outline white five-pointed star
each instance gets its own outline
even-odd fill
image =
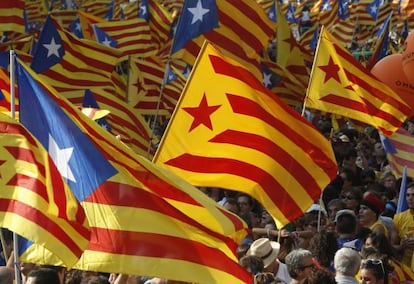
[[[207,9],[204,9],[202,5],[201,0],[198,0],[197,5],[197,6],[192,8],[188,8],[188,9],[192,14],[193,15],[191,25],[197,22],[198,21],[203,21],[203,16],[211,10]]]
[[[54,37],[50,40],[52,41],[48,44],[43,44],[44,47],[48,50],[47,57],[48,58],[52,55],[54,55],[59,58],[59,49],[61,48],[61,44],[56,44]]]
[[[69,161],[73,153],[73,147],[70,148],[60,149],[53,137],[49,134],[49,147],[48,151],[51,157],[59,171],[61,175],[65,178],[74,182],[76,182],[76,180],[69,166]]]
[[[292,19],[293,17],[293,15],[289,10],[286,14],[287,19]]]
[[[147,7],[145,5],[141,5],[140,9],[141,13],[141,15],[146,15],[147,13]]]
[[[372,14],[376,14],[377,12],[378,7],[375,5],[373,5],[373,7],[372,5],[370,9]]]
[[[271,76],[273,76],[269,73],[270,74],[264,73],[263,74],[263,79],[262,81],[263,85],[267,86],[265,87],[270,87],[272,85],[271,80]]]
[[[106,46],[111,47],[111,40],[109,38],[105,37],[104,41],[101,42],[102,44]]]

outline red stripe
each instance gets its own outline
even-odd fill
[[[405,151],[409,152],[414,153],[414,146],[405,143],[395,139],[389,138],[392,143],[397,150],[398,151],[402,150]],[[414,137],[409,137],[409,139],[412,141],[410,142],[414,142]]]
[[[140,232],[124,231],[119,231],[97,228],[92,228],[92,237],[88,247],[88,250],[134,256],[175,259],[182,261],[186,261],[222,271],[232,275],[240,279],[246,283],[252,283],[251,274],[241,267],[238,263],[233,261],[218,249],[210,247],[198,242],[162,234]],[[114,240],[122,240],[115,243]]]
[[[0,133],[20,134],[20,135],[24,136],[24,137],[32,146],[36,146],[37,148],[37,144],[36,141],[32,136],[22,125],[15,123],[11,123],[0,121]]]
[[[284,108],[286,112],[291,113],[293,117],[290,117],[288,122],[286,117],[282,118],[287,122],[284,122],[266,111],[265,109],[256,102],[243,97],[227,94],[228,100],[232,107],[233,112],[257,118],[264,122],[266,125],[270,125],[276,129],[283,133],[283,135],[299,147],[306,153],[327,172],[330,177],[334,171],[336,175],[336,163],[319,148],[315,145],[313,141],[309,141],[308,137],[303,137],[300,129],[294,129],[297,127],[309,128],[315,135],[320,135],[320,133],[310,125],[306,120],[301,118],[299,115],[289,108]]]
[[[373,109],[371,104],[370,108],[365,104],[340,96],[338,96],[334,94],[324,96],[319,100],[324,101],[337,105],[340,105],[341,107],[348,108],[351,110],[357,111],[369,115],[378,117],[383,118],[389,122],[391,124],[392,121],[388,121],[388,120],[383,117],[385,117],[389,116],[389,113],[387,113],[377,108]],[[382,131],[386,134],[391,134],[389,130],[381,128]],[[403,122],[399,121],[398,120],[398,124],[394,124],[394,126],[398,128],[401,123]],[[364,102],[368,102],[365,99]]]
[[[25,175],[20,173],[16,173],[7,183],[6,185],[13,186],[17,186],[22,187],[36,193],[36,194],[40,196],[47,202],[49,202],[49,199],[46,187],[41,181],[36,178]]]
[[[236,79],[247,84],[251,88],[267,94],[272,97],[274,95],[266,88],[263,85],[250,71],[243,67],[234,65],[226,61],[222,58],[214,55],[208,55],[213,68],[216,73],[227,76],[233,79]]]
[[[207,174],[209,173],[218,174],[218,173],[238,176],[253,181],[261,186],[265,192],[287,219],[292,220],[302,215],[302,209],[299,208],[295,200],[292,199],[274,176],[268,172],[254,165],[237,160],[225,158],[210,158],[202,156],[196,156],[189,154],[185,154],[169,160],[164,163],[170,166],[192,172]],[[321,191],[320,187],[315,193],[314,189],[306,188],[309,190],[309,194],[314,199],[319,198]],[[257,195],[261,195],[257,191]]]
[[[407,168],[409,168],[414,169],[414,162],[413,160],[409,160],[397,155],[393,155],[395,161],[401,166],[407,166]]]
[[[386,103],[391,105],[398,109],[402,112],[407,114],[411,111],[409,107],[406,105],[398,101],[392,97],[388,94],[377,88],[373,85],[352,73],[348,70],[344,68],[344,72],[345,72],[348,79],[352,82],[360,86],[366,90],[371,94],[380,100],[386,102]],[[372,80],[378,80],[374,78],[375,77],[370,76],[374,79]]]
[[[65,232],[61,227],[42,212],[37,209],[33,207],[23,203],[16,200],[0,198],[0,211],[7,213],[7,212],[11,212],[16,214],[34,223],[40,227],[44,229],[50,233],[58,240],[69,249],[72,253],[78,257],[81,257],[82,251],[77,244],[73,241],[71,236],[65,233]],[[82,234],[85,238],[89,238],[89,232],[84,227],[78,226],[73,227]],[[35,200],[33,204],[36,204]]]
[[[36,159],[32,150],[23,148],[21,147],[8,146],[4,146],[5,149],[17,160],[21,160],[36,165],[36,166],[40,173],[42,177],[46,177],[46,172],[44,164],[43,164],[36,160]]]
[[[146,209],[161,213],[169,218],[176,219],[193,227],[197,228],[207,234],[221,240],[230,245],[232,242],[230,238],[221,234],[215,232],[195,221],[171,205],[161,197],[136,187],[126,184],[111,182],[107,181],[98,187],[85,201],[94,203],[98,205],[103,204],[118,206],[122,206],[126,210],[134,211],[134,208]],[[188,195],[182,192],[183,198],[184,200]],[[197,206],[202,207],[200,204],[192,204]],[[132,209],[128,209],[129,206]]]
[[[0,9],[12,9],[14,8],[21,9],[23,14],[23,10],[25,6],[25,2],[22,0],[1,0],[0,3]]]
[[[277,163],[286,168],[286,171],[291,173],[304,189],[311,188],[319,188],[317,183],[307,169],[302,164],[303,161],[299,162],[286,150],[267,138],[256,134],[236,131],[234,130],[227,130],[210,139],[209,142],[218,143],[230,144],[252,149],[267,155]]]

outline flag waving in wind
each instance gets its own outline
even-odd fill
[[[397,130],[411,113],[411,108],[402,100],[400,96],[387,85],[380,81],[365,68],[344,48],[338,44],[333,36],[324,28],[322,28],[308,89],[306,100],[306,107],[337,114],[369,124],[389,135]]]
[[[71,267],[78,261],[90,238],[90,232],[84,211],[66,183],[62,178],[46,149],[20,124],[1,112],[0,115],[0,226],[7,228],[41,246],[45,247],[56,255],[67,267]]]
[[[301,215],[321,194],[322,190],[336,175],[337,167],[331,145],[318,131],[266,88],[252,73],[234,61],[225,57],[210,44],[205,43],[175,111],[160,146],[153,161],[169,169],[196,186],[215,186],[245,192],[257,199],[269,212],[275,220],[279,228]]]
[[[251,275],[237,263],[236,248],[247,233],[247,225],[237,216],[225,210],[215,202],[197,189],[171,173],[155,165],[126,146],[83,114],[67,100],[59,96],[55,90],[49,87],[31,70],[22,63],[18,63],[18,76],[20,100],[20,112],[24,123],[48,149],[61,174],[65,177],[85,211],[91,230],[90,242],[79,261],[74,267],[78,269],[115,273],[150,276],[196,283],[252,283]],[[50,254],[35,247],[29,248],[22,261],[33,263],[61,265]]]

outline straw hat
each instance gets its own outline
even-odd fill
[[[263,260],[264,264],[264,268],[268,267],[277,257],[279,253],[280,248],[280,244],[277,242],[271,241],[267,238],[259,238],[252,243],[248,251],[247,250],[247,255],[252,255],[260,257]]]

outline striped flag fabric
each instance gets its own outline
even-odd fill
[[[121,60],[125,60],[132,55],[142,57],[147,57],[155,54],[157,50],[152,43],[152,40],[149,25],[145,19],[139,18],[134,19],[114,21],[116,20],[95,23],[94,26],[105,33],[110,38],[112,38],[115,43],[110,46],[122,51]],[[98,33],[95,28],[95,35],[98,35]],[[99,41],[99,37],[95,38]]]
[[[343,47],[338,44],[335,39],[326,29],[322,29],[308,88],[305,105],[307,107],[340,115],[366,123],[373,126],[388,135],[396,131],[402,124],[410,114],[411,108],[387,85],[381,82],[364,67]]]
[[[8,229],[51,251],[68,267],[72,267],[80,258],[90,239],[90,229],[83,209],[65,181],[59,173],[59,167],[54,163],[53,158],[39,141],[34,138],[29,131],[19,123],[3,113],[0,113],[0,152],[1,156],[0,163],[0,182],[1,186],[0,195],[0,226]],[[25,91],[25,87],[21,86],[20,91]]]
[[[25,33],[25,23],[24,18],[25,0],[2,0],[0,3],[0,32],[11,31],[21,33]]]
[[[269,19],[263,9],[255,1],[245,0],[234,0],[212,1],[190,0],[185,2],[180,20],[175,33],[173,47],[171,52],[175,58],[184,59],[188,64],[193,65],[205,39],[213,43],[222,52],[227,56],[239,61],[255,73],[257,78],[261,78],[261,74],[259,60],[259,54],[264,51],[270,42],[275,37],[276,24]]]
[[[405,165],[407,168],[407,176],[414,177],[414,136],[405,129],[400,127],[393,135],[389,136],[381,135],[381,141],[384,147],[387,157],[390,166],[396,176],[403,176],[403,170]]]
[[[0,68],[0,112],[7,114],[10,114],[11,108],[10,84],[10,78],[8,73],[2,68]],[[18,99],[19,98],[15,98],[15,111],[19,111]]]
[[[171,64],[167,66],[158,56],[152,56],[152,57],[141,59],[135,57],[131,57],[129,62],[128,95],[128,101],[134,108],[139,110],[144,115],[154,115],[158,114],[159,116],[169,118],[171,115],[179,98],[186,81],[182,76],[176,75],[176,80],[168,80],[164,83],[164,75],[167,67],[172,72]],[[161,91],[162,89],[162,97],[160,97]]]
[[[225,57],[211,44],[206,43],[195,65],[154,158],[154,162],[172,171],[196,186],[217,186],[247,193],[259,201],[270,213],[280,228],[301,215],[320,196],[323,189],[336,175],[337,167],[332,148],[327,139],[304,119],[268,90],[252,73],[234,61]]]
[[[70,169],[65,172],[74,191],[84,209],[91,228],[91,236],[90,241],[80,260],[74,267],[83,270],[157,277],[188,282],[205,283],[252,283],[252,276],[237,263],[236,247],[247,234],[247,224],[236,215],[225,210],[213,200],[197,189],[171,173],[155,165],[148,160],[138,155],[96,124],[40,80],[38,76],[21,62],[18,66],[19,75],[29,82],[33,91],[20,93],[21,107],[21,112],[31,118],[29,131],[43,137],[49,132],[59,132],[62,137],[55,139],[56,149],[67,151],[67,159],[61,161],[61,165],[68,164]],[[37,251],[35,246],[31,254],[25,254],[23,261],[44,264],[58,264],[55,259],[44,251]],[[81,180],[77,179],[79,173],[86,177]],[[95,180],[94,189],[88,185]],[[24,108],[28,103],[32,104],[30,109]],[[74,184],[75,179],[80,184]]]

